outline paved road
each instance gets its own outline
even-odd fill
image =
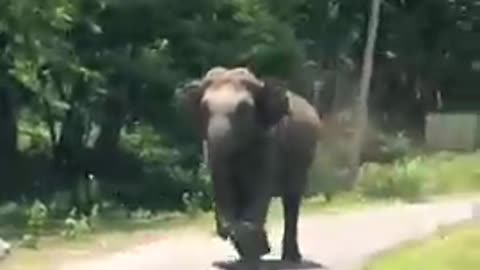
[[[280,228],[273,228],[270,232],[273,248],[272,254],[265,257],[264,268],[273,270],[306,269],[359,270],[366,260],[378,252],[391,248],[407,240],[418,239],[434,232],[439,226],[450,225],[471,219],[475,211],[472,208],[473,200],[464,201],[429,203],[410,205],[400,205],[339,215],[315,215],[304,217],[300,220],[299,240],[305,259],[310,261],[297,267],[283,265],[277,260],[280,250],[279,246],[281,234]],[[183,235],[175,234],[169,238],[156,242],[136,247],[117,253],[81,262],[64,264],[59,270],[78,270],[82,269],[97,270],[162,270],[166,269],[179,270],[199,270],[218,269],[212,265],[235,259],[235,252],[229,244],[208,235],[193,235],[187,232]]]

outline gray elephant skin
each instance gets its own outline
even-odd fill
[[[179,96],[181,106],[187,111],[192,123],[206,145],[209,169],[212,178],[215,204],[215,214],[217,234],[224,239],[230,239],[243,260],[259,260],[261,256],[271,252],[264,226],[271,198],[281,196],[284,212],[284,229],[282,251],[282,260],[299,262],[302,258],[297,239],[297,226],[302,196],[306,185],[308,171],[314,158],[321,129],[321,121],[315,110],[303,97],[288,90],[279,80],[267,79],[260,79],[247,68],[237,67],[229,69],[222,67],[214,67],[208,71],[202,79],[195,80],[182,87]]]

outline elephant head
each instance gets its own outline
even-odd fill
[[[282,117],[288,112],[288,101],[286,91],[281,87],[267,80],[261,80],[246,68],[239,68],[227,69],[223,67],[214,67],[208,71],[202,79],[191,82],[186,85],[181,99],[184,106],[192,117],[197,130],[203,139],[208,140],[209,150],[219,154],[229,154],[261,136],[272,126],[279,122]]]

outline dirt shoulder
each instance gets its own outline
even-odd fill
[[[363,210],[336,215],[324,214],[313,214],[302,217],[299,230],[300,234],[299,239],[302,250],[306,259],[312,263],[310,269],[322,269],[312,267],[316,264],[325,266],[329,269],[358,269],[368,258],[381,251],[400,244],[406,241],[422,238],[432,233],[441,227],[465,221],[472,218],[472,204],[476,200],[471,198],[451,201],[444,201],[406,205],[402,204]],[[208,233],[192,230],[178,230],[173,233],[148,243],[142,243],[123,250],[90,258],[85,260],[62,262],[55,266],[52,270],[99,269],[131,270],[170,269],[188,269],[195,270],[212,269],[212,263],[233,260],[236,256],[231,246]],[[273,223],[269,232],[273,248],[273,252],[266,257],[270,266],[280,264],[274,261],[279,258],[281,233],[281,225]]]

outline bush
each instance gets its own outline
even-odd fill
[[[421,199],[427,190],[427,183],[428,177],[427,172],[422,163],[422,159],[418,157],[410,160],[403,160],[397,161],[390,165],[381,165],[374,163],[367,164],[362,167],[360,178],[357,184],[357,187],[362,194],[372,197],[396,197],[411,201]]]
[[[45,228],[48,220],[48,209],[40,200],[35,200],[31,207],[27,211],[27,229],[28,233],[24,235],[23,240],[24,245],[32,248],[36,248],[38,243],[38,239]]]
[[[377,130],[373,128],[369,128],[366,140],[366,144],[362,150],[362,159],[368,162],[380,162],[385,163],[392,162],[396,160],[403,159],[410,155],[415,153],[411,140],[402,132],[394,134],[390,134]]]
[[[394,192],[398,197],[403,198],[409,200],[416,200],[421,199],[425,192],[426,185],[428,178],[426,169],[423,166],[421,158],[418,157],[410,160],[403,160],[395,163],[393,167],[393,182]]]
[[[128,130],[124,130],[120,144],[122,152],[132,160],[136,160],[138,170],[132,174],[132,170],[121,175],[112,175],[104,178],[111,179],[107,189],[109,194],[113,194],[112,199],[124,204],[130,209],[144,208],[151,210],[182,210],[189,211],[196,207],[200,209],[207,210],[211,208],[211,202],[210,181],[203,164],[199,165],[197,149],[193,147],[177,147],[170,144],[168,139],[162,136],[153,127],[146,125],[137,125]],[[117,172],[123,170],[120,168]],[[126,188],[118,188],[124,186]]]
[[[191,216],[195,216],[202,212],[202,201],[204,200],[204,196],[206,196],[201,192],[185,192],[182,197],[182,199],[185,209],[186,213]]]
[[[389,164],[367,163],[362,167],[360,177],[357,183],[357,188],[359,192],[367,196],[376,197],[398,197],[409,200],[415,200],[427,195],[479,191],[480,187],[480,152],[474,153],[463,153],[441,152],[422,157],[408,158],[401,159]]]
[[[385,135],[381,137],[382,144],[380,148],[382,153],[386,159],[400,159],[412,153],[412,144],[411,140],[407,137],[405,135],[402,131],[398,133],[393,135]]]
[[[98,205],[96,205],[92,208],[90,216],[82,215],[77,218],[77,209],[73,208],[70,212],[68,216],[64,221],[64,225],[65,229],[61,233],[65,238],[72,239],[76,238],[81,235],[89,233],[93,231],[93,226],[94,220],[98,214]]]

